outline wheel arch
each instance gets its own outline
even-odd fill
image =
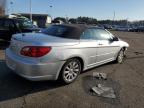
[[[127,49],[128,48],[124,46],[123,48],[122,46],[123,51],[126,51]]]
[[[82,57],[78,56],[74,56],[67,58],[65,61],[65,62],[58,73],[57,72],[56,79],[58,79],[59,78],[61,71],[66,62],[67,61],[71,59],[75,59],[74,58],[79,60],[81,64],[81,71],[83,71],[85,63],[84,64],[84,59]]]

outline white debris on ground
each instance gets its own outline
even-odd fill
[[[107,74],[105,73],[93,72],[93,77],[95,78],[102,79],[106,80],[107,78]]]
[[[99,96],[108,98],[112,98],[112,99],[116,98],[116,96],[112,87],[106,87],[105,85],[99,84],[91,88],[92,92],[98,95]],[[93,78],[102,79],[103,80],[107,80],[107,74],[105,73],[93,72]]]
[[[113,88],[104,86],[105,85],[99,84],[96,86],[91,88],[91,90],[99,96],[108,98],[112,98],[112,99],[116,98],[116,96],[114,92]]]

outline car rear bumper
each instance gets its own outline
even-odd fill
[[[6,49],[6,55],[5,53],[6,58],[6,62],[7,66],[17,74],[29,80],[34,81],[51,80],[57,80],[59,73],[64,63],[64,61],[53,62],[49,62],[45,63],[35,62],[29,61],[12,53],[9,49]]]

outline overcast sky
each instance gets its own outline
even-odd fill
[[[71,17],[86,16],[93,17],[101,20],[104,19],[113,19],[114,14],[114,10],[116,14],[116,19],[127,19],[132,21],[133,20],[144,20],[144,0],[32,0],[32,12],[35,13],[46,13],[50,14],[54,17],[60,16],[63,17],[67,17],[65,16]],[[31,0],[8,0],[8,4],[9,12],[20,13],[29,13],[29,6],[30,8],[29,1]],[[9,3],[12,1],[14,3]],[[53,7],[50,7],[51,6]]]

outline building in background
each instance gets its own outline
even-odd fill
[[[6,0],[0,0],[0,16],[1,16],[5,15],[6,5]]]
[[[52,19],[50,15],[46,14],[32,14],[32,19],[34,24],[41,28],[44,28],[45,27],[52,22]],[[8,11],[9,10],[8,7],[8,0],[0,0],[0,16],[3,16],[7,14],[8,15],[9,14]],[[22,13],[18,14],[20,13],[15,13],[15,14],[24,16],[25,17],[29,19],[30,19],[30,14],[28,13]],[[12,12],[11,14],[13,14]]]
[[[34,24],[41,28],[43,28],[47,26],[48,23],[49,25],[52,21],[52,19],[50,15],[46,14],[32,14],[32,19]],[[30,19],[30,14],[25,13],[21,13],[19,14]]]

